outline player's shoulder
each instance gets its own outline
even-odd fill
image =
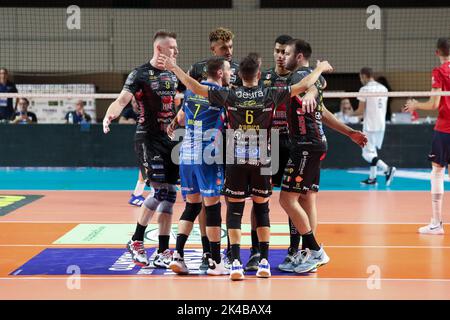
[[[233,59],[230,63],[231,68],[239,69],[239,62],[238,62],[234,60]]]

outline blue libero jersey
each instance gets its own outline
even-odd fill
[[[185,133],[180,152],[181,164],[210,164],[215,162],[214,158],[220,155],[221,146],[222,132],[224,125],[225,112],[223,107],[219,105],[210,104],[209,99],[195,94],[188,89],[185,93],[185,98],[182,109],[185,113]],[[207,82],[203,80],[202,84],[212,87],[220,87],[216,84]]]

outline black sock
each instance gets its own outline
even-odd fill
[[[259,244],[257,232],[256,230],[251,230],[251,238],[252,246],[252,250],[255,251],[259,252]]]
[[[143,226],[138,223],[137,224],[136,229],[134,234],[132,238],[133,241],[144,241],[144,237],[145,231],[147,226]]]
[[[263,258],[264,259],[268,260],[269,248],[269,242],[259,242],[260,258],[260,262]]]
[[[159,246],[158,253],[162,253],[163,252],[167,249],[169,248],[169,244],[170,236],[168,235],[160,235],[158,236],[159,242]]]
[[[240,254],[240,244],[232,244],[231,247],[231,253],[232,259],[231,263],[235,260],[241,261]]]
[[[210,253],[210,243],[207,236],[202,236],[201,239],[203,251],[203,253]]]
[[[289,252],[291,253],[295,253],[298,251],[301,237],[299,232],[298,232],[291,219],[289,219],[290,235],[290,243]]]
[[[221,243],[220,241],[218,242],[209,242],[210,246],[210,250],[212,258],[216,263],[220,263],[221,259],[220,250]]]
[[[184,248],[188,238],[188,235],[183,234],[179,234],[177,235],[176,246],[176,251],[181,255],[179,256],[184,257]]]
[[[320,247],[317,242],[312,231],[311,231],[303,235],[302,236],[302,248],[303,250],[307,248],[311,250],[317,251],[320,250]]]

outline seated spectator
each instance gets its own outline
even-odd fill
[[[37,122],[37,118],[35,114],[36,113],[30,112],[28,110],[29,104],[29,100],[25,98],[19,98],[18,100],[17,107],[17,111],[14,118],[11,123],[18,124],[38,123]]]
[[[360,122],[360,121],[359,117],[353,115],[353,108],[349,99],[347,98],[342,98],[340,102],[340,112],[335,113],[335,115],[338,119],[344,123],[349,124],[356,124]]]
[[[13,83],[8,80],[8,70],[5,68],[0,68],[0,93],[18,93],[17,89],[14,83]],[[6,99],[0,98],[0,120],[9,120],[13,117],[14,113],[13,103],[13,99],[11,98]]]
[[[134,96],[130,102],[123,110],[119,119],[119,124],[136,124],[137,120],[138,120],[139,110],[138,105],[134,98]]]
[[[73,124],[77,124],[91,122],[91,118],[89,114],[85,113],[84,108],[84,103],[81,99],[76,103],[75,107],[75,111],[71,111],[67,113],[65,117],[66,123]]]

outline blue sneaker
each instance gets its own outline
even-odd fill
[[[296,258],[294,270],[295,273],[299,273],[299,274],[311,272],[312,270],[317,269],[318,265],[317,261],[314,259],[309,249],[304,249],[306,250],[300,250]]]
[[[239,280],[243,280],[244,278],[244,272],[243,267],[239,260],[235,259],[232,264],[231,267],[230,275],[230,279],[234,281]]]
[[[141,194],[140,196],[136,196],[133,194],[132,193],[130,200],[127,202],[131,205],[141,207],[145,200],[145,199]]]
[[[282,263],[278,265],[278,269],[285,272],[294,272],[294,269],[296,265],[296,254],[292,254],[289,252]]]
[[[271,274],[270,265],[266,259],[261,259],[260,263],[259,261],[258,269],[256,275],[257,277],[262,278],[267,278],[271,277]]]

